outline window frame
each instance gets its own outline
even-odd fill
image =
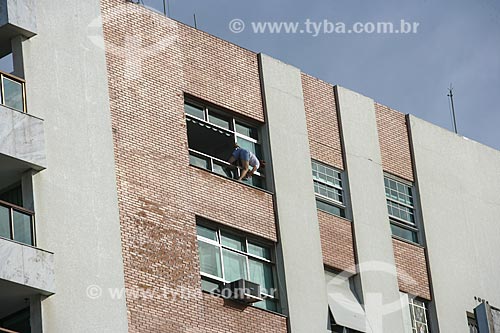
[[[430,333],[429,326],[428,306],[426,302],[413,297],[409,297],[408,302],[410,309],[410,315],[411,323],[412,327],[411,328],[413,333],[418,333],[418,330],[417,323],[422,324],[424,324],[427,331],[427,333]],[[423,310],[425,321],[425,323],[420,321],[416,320],[415,312],[414,308],[417,307]],[[416,304],[415,301],[422,303],[422,305]]]
[[[228,134],[230,134],[233,140],[234,144],[238,144],[238,138],[248,141],[258,146],[262,152],[263,143],[259,140],[261,137],[261,132],[259,127],[246,121],[234,116],[229,112],[225,112],[217,107],[210,104],[190,99],[186,97],[184,100],[184,114],[186,118],[186,122],[193,120],[211,126]],[[207,162],[209,168],[202,168],[204,169],[227,178],[230,178],[217,172],[216,173],[214,166],[214,161],[227,166],[231,165],[226,161],[218,158],[194,149],[188,146],[189,155],[203,159]],[[244,134],[240,133],[236,130],[236,123],[243,125],[255,130],[259,139],[255,139]],[[228,122],[228,128],[223,127],[211,122],[210,121],[210,114],[218,115],[222,118],[227,118]],[[247,183],[247,185],[261,189],[266,190],[266,177],[262,172],[256,171],[253,175],[258,177],[262,183],[262,188],[251,183]],[[185,112],[185,109],[186,104],[203,111],[203,119]],[[240,168],[237,168],[237,174],[240,175]],[[197,167],[197,166],[190,163],[190,165]]]
[[[279,308],[279,299],[277,282],[276,260],[274,246],[267,242],[257,239],[245,233],[239,232],[229,228],[220,227],[204,220],[197,220],[196,226],[200,226],[214,231],[217,237],[217,241],[205,237],[197,234],[196,235],[197,242],[199,241],[207,243],[214,246],[217,246],[219,251],[222,277],[215,276],[208,273],[202,272],[200,266],[200,274],[202,278],[223,286],[227,285],[233,281],[227,280],[224,265],[224,261],[223,250],[230,251],[239,255],[245,256],[245,260],[247,276],[245,279],[250,281],[250,265],[249,260],[251,259],[271,266],[272,274],[272,280],[273,286],[272,290],[275,294],[270,294],[268,290],[263,291],[261,287],[261,296],[264,300],[269,299],[276,303],[276,307]],[[238,250],[222,244],[222,234],[225,233],[244,240],[245,251]],[[248,244],[251,243],[269,249],[270,259],[265,258],[248,252]]]
[[[347,218],[348,214],[347,203],[347,192],[345,188],[346,184],[345,173],[344,171],[314,159],[311,159],[311,163],[313,186],[318,183],[330,188],[333,188],[340,191],[343,202],[333,199],[327,196],[321,194],[317,192],[313,188],[315,195],[316,201],[320,201],[325,204],[333,206],[337,208],[341,211],[341,214],[339,215],[329,212],[324,209],[317,207],[317,209],[328,214],[329,214],[343,218]],[[326,182],[318,177],[315,177],[314,174],[313,165],[315,163],[329,169],[332,169],[334,173],[338,173],[339,177],[333,177],[341,182],[342,186],[335,184],[331,184]]]
[[[386,209],[390,224],[409,231],[416,237],[416,241],[395,235],[391,233],[393,237],[406,242],[419,245],[421,244],[421,238],[419,221],[420,221],[418,208],[418,195],[416,187],[414,183],[384,171],[384,190],[386,202]],[[413,205],[407,204],[406,202],[402,202],[388,196],[387,192],[387,187],[385,183],[386,179],[410,188]],[[401,218],[390,214],[388,209],[389,201],[412,210],[413,222]],[[395,190],[399,193],[402,193],[398,190]],[[389,190],[393,190],[390,187],[389,185]]]

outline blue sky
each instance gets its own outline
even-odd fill
[[[193,26],[193,13],[196,14],[198,28],[207,32],[256,52],[262,52],[298,67],[303,71],[328,82],[350,88],[402,112],[411,114],[451,130],[452,126],[447,90],[451,82],[454,88],[458,133],[500,150],[500,107],[498,101],[500,90],[500,0],[386,0],[382,1],[344,0],[291,1],[275,0],[234,1],[224,0],[169,0],[170,17]],[[250,22],[303,22],[308,19],[315,22],[326,20],[334,23],[343,22],[348,26],[358,22],[392,22],[399,27],[400,20],[419,23],[417,34],[320,34],[314,38],[311,34],[289,34],[253,33]],[[230,31],[228,23],[237,17],[246,23],[245,31],[236,34]],[[146,5],[163,10],[163,0],[143,0]]]

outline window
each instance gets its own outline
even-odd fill
[[[312,163],[312,171],[314,187],[314,190],[316,194],[316,198],[317,208],[328,213],[344,217],[346,208],[344,202],[344,196],[342,176],[341,172],[334,168],[313,160]]]
[[[479,333],[479,330],[477,322],[474,314],[469,312],[467,312],[467,317],[468,323],[469,333]]]
[[[427,309],[425,303],[416,299],[410,298],[409,301],[411,321],[412,323],[412,332],[417,333],[427,333],[429,332],[427,316]]]
[[[197,235],[200,264],[200,272],[202,279],[202,289],[212,293],[219,293],[223,286],[228,283],[241,279],[245,279],[260,284],[262,301],[253,304],[254,306],[273,311],[278,311],[275,276],[274,272],[275,268],[271,247],[265,244],[230,231],[203,224],[197,224]]]
[[[196,167],[205,169],[222,176],[232,178],[239,178],[239,169],[229,170],[227,162],[233,150],[235,142],[241,147],[252,152],[260,159],[262,159],[262,152],[258,128],[233,117],[218,109],[199,102],[185,101],[184,108],[186,116],[190,164]],[[260,188],[264,188],[265,184],[261,167],[248,181],[249,184]]]
[[[418,231],[416,223],[414,203],[413,186],[404,182],[397,180],[386,175],[384,178],[385,189],[387,202],[387,207],[393,235],[410,241],[416,243],[418,242]]]

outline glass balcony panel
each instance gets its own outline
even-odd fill
[[[2,85],[3,83],[4,97],[3,104],[9,107],[16,109],[16,110],[24,112],[23,93],[22,84],[3,76]]]
[[[8,238],[9,239],[11,238],[10,231],[10,209],[6,207],[2,206],[0,206],[0,237]]]
[[[14,240],[22,243],[30,245],[34,245],[33,243],[32,230],[32,217],[29,215],[22,212],[16,211],[14,210],[13,214],[14,234]]]

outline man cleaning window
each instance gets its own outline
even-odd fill
[[[257,171],[261,165],[264,166],[265,162],[258,159],[254,153],[238,146],[239,145],[235,144],[235,148],[232,153],[230,158],[228,161],[233,168],[237,165],[241,167],[241,172],[240,176],[238,180],[246,180],[251,177]],[[250,166],[252,168],[249,172]]]

